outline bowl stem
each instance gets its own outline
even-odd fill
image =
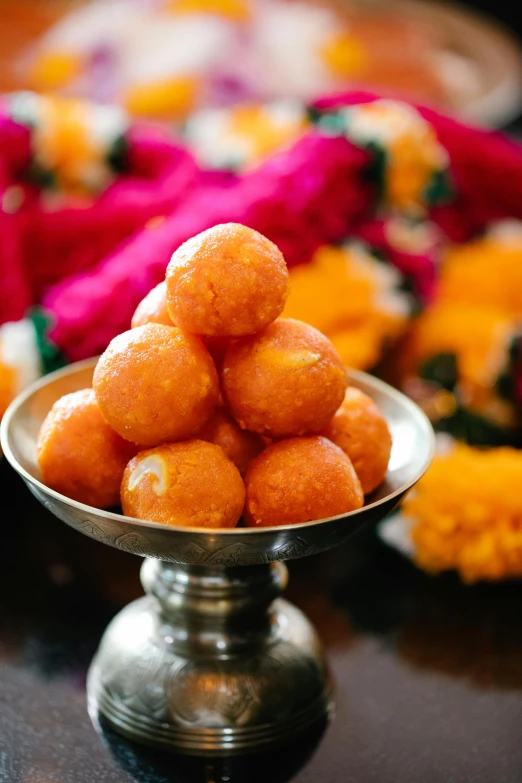
[[[109,625],[90,669],[88,687],[90,710],[102,714],[117,731],[137,741],[191,754],[236,754],[285,741],[324,717],[330,704],[330,681],[317,636],[304,615],[292,605],[277,597],[287,584],[287,568],[282,564],[230,567],[187,566],[147,559],[142,566],[142,582],[148,595],[129,605]]]

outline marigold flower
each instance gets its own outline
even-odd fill
[[[492,233],[485,237],[463,245],[455,245],[446,254],[439,278],[439,298],[447,301],[499,308],[507,315],[518,317],[522,316],[522,229],[517,235],[514,231],[512,234]]]
[[[325,246],[319,249],[308,264],[300,265],[290,271],[290,293],[283,316],[306,321],[321,331],[331,339],[347,366],[363,369],[373,366],[379,360],[384,340],[398,336],[406,325],[410,311],[410,299],[399,289],[402,279],[398,271],[391,266],[377,260],[363,246],[354,244],[339,247]]]
[[[462,444],[456,444],[448,453],[437,456],[426,474],[405,502],[402,509],[404,516],[412,521],[411,535],[415,550],[415,560],[420,567],[432,572],[456,569],[465,582],[522,577],[522,497],[520,491],[522,476],[522,451],[507,447],[481,451]]]

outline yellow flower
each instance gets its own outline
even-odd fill
[[[53,176],[58,190],[73,195],[86,195],[101,190],[109,184],[114,174],[107,162],[107,155],[111,144],[125,131],[127,124],[125,115],[121,109],[111,106],[99,106],[80,100],[48,95],[37,95],[33,93],[16,93],[10,96],[10,109],[17,120],[30,126],[33,159],[38,169]]]
[[[323,47],[322,54],[324,60],[326,64],[335,76],[345,79],[359,75],[364,71],[369,62],[369,58],[368,53],[362,42],[354,36],[346,32],[342,32],[337,34],[328,40]]]
[[[194,109],[200,85],[199,80],[192,76],[181,76],[130,86],[123,96],[123,103],[130,114],[140,117],[153,117],[157,119],[175,120],[184,119]]]
[[[214,14],[235,21],[245,22],[249,20],[251,14],[248,3],[243,0],[171,0],[167,7],[169,11],[179,14]]]
[[[25,319],[15,322],[7,322],[0,326],[0,419],[8,406],[16,395],[39,377],[42,370],[40,357],[37,344],[35,331],[31,321]]]
[[[62,89],[79,76],[83,65],[82,59],[79,55],[66,51],[43,51],[37,56],[32,64],[29,76],[30,81],[35,90],[40,90],[49,91]]]
[[[41,102],[39,120],[34,133],[34,143],[36,155],[47,169],[55,171],[60,188],[65,190],[74,189],[81,177],[81,169],[98,162],[99,152],[90,136],[89,109],[87,102],[48,97]]]
[[[413,214],[423,213],[425,192],[434,174],[442,171],[447,167],[448,159],[446,151],[439,143],[434,129],[413,107],[399,102],[387,100],[379,100],[347,109],[345,113],[348,123],[348,134],[355,144],[363,145],[374,144],[383,148],[387,155],[385,175],[385,200],[390,207]]]
[[[382,344],[382,336],[372,323],[355,325],[342,329],[332,334],[330,338],[334,346],[338,352],[345,366],[355,369],[368,369],[374,367],[381,358]]]
[[[439,297],[447,302],[462,302],[480,306],[497,307],[507,315],[518,317],[522,316],[522,237],[508,241],[498,237],[490,236],[467,244],[454,246],[447,252],[441,271],[439,286]]]
[[[229,132],[232,137],[246,140],[250,147],[249,163],[254,165],[282,147],[290,144],[300,136],[306,127],[306,121],[304,116],[301,112],[297,113],[291,109],[287,112],[278,110],[277,106],[265,106],[248,105],[238,107],[230,114]]]
[[[306,321],[327,335],[333,342],[347,366],[363,369],[374,365],[380,357],[383,342],[398,335],[405,326],[408,314],[408,301],[395,288],[399,278],[395,270],[380,263],[359,246],[338,247],[324,246],[317,251],[310,263],[290,269],[290,293],[284,312],[284,316]]]
[[[519,490],[522,479],[522,452],[512,448],[499,448],[484,451],[457,443],[449,453],[437,456],[429,470],[403,505],[403,515],[413,520],[412,537],[416,552],[415,559],[419,566],[432,572],[456,569],[465,582],[522,577],[522,495]]]
[[[497,308],[441,301],[425,312],[417,321],[409,335],[400,363],[406,368],[404,375],[416,374],[424,363],[442,353],[453,353],[457,358],[459,393],[466,407],[475,412],[493,419],[506,426],[512,423],[513,410],[499,399],[495,392],[495,383],[506,362],[510,339],[515,334],[516,325],[512,318]]]
[[[0,361],[0,419],[15,395],[16,389],[16,374],[14,370],[2,361]]]
[[[308,124],[306,114],[302,106],[291,101],[282,101],[264,105],[254,104],[241,105],[230,109],[214,109],[199,112],[189,119],[186,130],[191,146],[200,160],[206,165],[219,168],[239,164],[243,170],[257,165],[268,156],[293,142],[302,135]]]

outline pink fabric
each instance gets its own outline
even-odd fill
[[[95,202],[87,206],[72,206],[56,211],[46,211],[37,200],[24,211],[25,226],[23,251],[34,299],[38,301],[47,287],[73,274],[88,270],[110,254],[127,238],[153,218],[169,214],[197,181],[198,169],[192,156],[165,134],[135,127],[127,136],[130,145],[128,158],[129,172],[121,175]]]
[[[492,220],[509,217],[522,219],[522,147],[498,133],[468,127],[453,119],[441,115],[434,110],[418,106],[419,111],[433,126],[442,145],[447,150],[451,163],[451,170],[457,195],[453,204],[433,208],[431,217],[453,241],[463,241],[482,229]],[[315,104],[318,109],[325,110],[366,103],[379,99],[377,94],[366,92],[338,93],[324,97]]]
[[[100,352],[116,334],[129,327],[131,316],[140,299],[162,279],[171,255],[178,246],[193,235],[220,222],[241,222],[263,232],[283,250],[290,266],[307,261],[318,245],[342,240],[369,207],[371,194],[360,175],[368,157],[341,138],[326,138],[314,133],[300,139],[292,149],[278,154],[255,171],[232,184],[208,185],[195,190],[166,221],[155,229],[142,231],[90,272],[62,282],[50,289],[42,304],[54,314],[56,324],[51,337],[70,360],[75,360]]]
[[[24,267],[21,239],[21,226],[18,215],[8,212],[13,193],[9,191],[16,183],[18,177],[26,169],[30,159],[30,140],[28,131],[5,117],[0,116],[0,323],[22,318],[27,308],[31,303],[31,294]]]
[[[390,247],[382,221],[371,218],[374,195],[362,176],[369,158],[343,138],[324,137],[313,131],[244,177],[200,171],[191,156],[164,131],[142,126],[129,131],[129,173],[121,176],[88,210],[72,206],[56,212],[43,211],[37,193],[26,189],[26,204],[18,214],[0,216],[0,249],[6,262],[0,266],[1,319],[21,316],[28,303],[36,298],[51,312],[55,325],[52,336],[69,359],[79,359],[100,352],[115,335],[129,326],[131,316],[139,300],[162,279],[172,252],[189,237],[217,223],[229,221],[241,222],[260,230],[280,246],[290,266],[306,262],[320,245],[340,241],[354,233],[385,252],[398,269],[413,277],[424,299],[431,298],[436,267],[432,255],[408,255]],[[453,240],[462,241],[483,228],[493,218],[522,216],[522,149],[497,134],[470,129],[431,110],[418,109],[432,123],[451,160],[451,170],[458,195],[452,204],[432,209],[430,217]],[[29,160],[28,132],[0,117],[0,187],[2,191],[21,176]],[[328,96],[316,104],[324,109],[376,100],[375,94],[358,92]],[[161,224],[147,227],[148,220],[164,216]]]
[[[6,214],[0,210],[0,323],[21,319],[32,303],[30,288],[26,277],[22,254],[21,240],[18,221],[16,215]]]

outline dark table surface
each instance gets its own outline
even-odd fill
[[[349,545],[326,554],[290,564],[291,584],[286,596],[304,610],[319,631],[336,683],[336,716],[324,733],[309,734],[277,754],[226,761],[202,760],[163,755],[131,745],[106,728],[93,725],[86,711],[85,680],[88,665],[107,623],[120,608],[141,594],[138,559],[85,538],[66,527],[38,505],[4,460],[0,460],[0,517],[2,552],[0,575],[0,783],[281,783],[290,779],[300,783],[520,783],[522,776],[522,583],[464,587],[452,576],[429,578],[379,542],[371,529],[355,535]],[[522,19],[519,4],[478,0],[466,4],[494,15],[522,36]],[[508,130],[520,137],[522,124],[519,119]]]
[[[0,572],[0,783],[249,783],[294,780],[306,783],[513,783],[522,780],[522,584],[463,587],[454,577],[429,578],[380,543],[370,529],[353,537],[350,545],[330,553],[290,564],[291,580],[288,597],[306,611],[320,633],[336,682],[337,714],[323,736],[309,735],[277,754],[219,762],[164,756],[132,746],[106,729],[93,726],[85,708],[85,678],[88,664],[107,622],[126,603],[142,593],[138,578],[138,559],[84,538],[42,510],[4,461],[0,465],[2,565]]]

